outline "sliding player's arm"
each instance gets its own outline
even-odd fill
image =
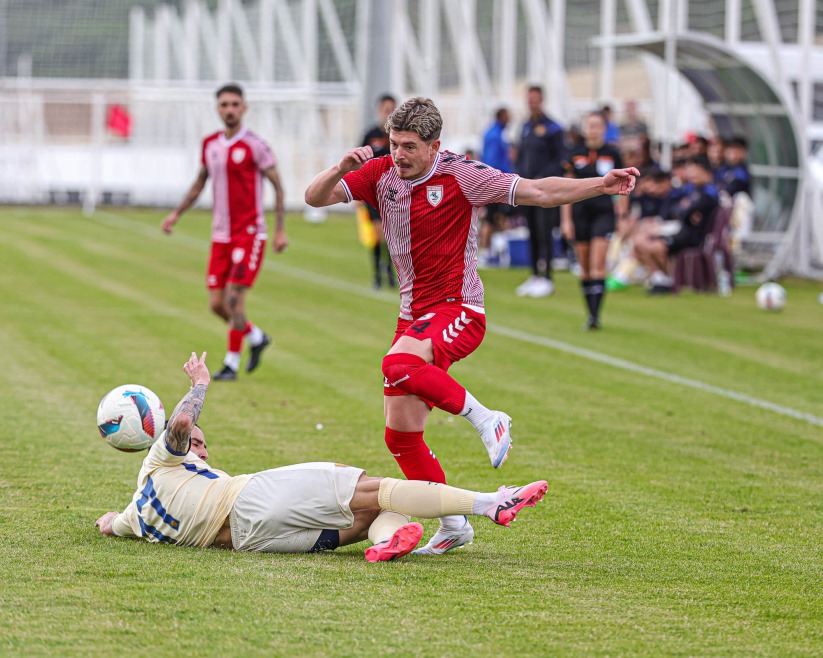
[[[132,501],[122,512],[112,511],[105,514],[98,519],[95,523],[101,534],[108,536],[113,536],[135,538],[139,537],[139,521],[134,501]]]
[[[288,245],[288,241],[285,230],[285,208],[283,187],[276,166],[271,166],[262,172],[265,177],[271,182],[274,188],[275,198],[275,227],[274,238],[272,244],[273,250],[277,253],[284,251]]]
[[[163,219],[161,226],[163,231],[170,234],[172,231],[172,227],[176,224],[183,212],[190,208],[197,200],[203,189],[208,178],[208,172],[205,165],[201,165],[197,178],[178,207]]]
[[[210,375],[205,362],[206,352],[198,359],[194,352],[183,367],[191,381],[191,389],[178,404],[170,417],[165,436],[166,445],[171,453],[179,455],[184,455],[189,451],[191,430],[199,418],[204,402],[207,389],[210,382]]]
[[[323,207],[349,201],[348,197],[340,181],[348,173],[359,169],[374,156],[371,146],[363,146],[348,152],[339,163],[323,171],[316,175],[306,190],[304,199],[307,204],[314,207]]]

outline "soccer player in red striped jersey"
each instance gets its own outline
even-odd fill
[[[495,469],[501,467],[511,446],[510,419],[505,413],[487,408],[447,373],[450,366],[477,349],[485,333],[484,290],[477,271],[478,208],[493,203],[549,207],[576,202],[602,194],[628,195],[634,187],[637,169],[614,169],[603,177],[582,179],[550,178],[528,180],[439,149],[442,118],[432,100],[415,96],[402,104],[390,116],[385,126],[390,139],[390,155],[373,159],[370,146],[353,149],[336,165],[318,174],[304,193],[307,204],[317,207],[358,200],[380,209],[386,241],[400,280],[401,309],[393,343],[383,362],[387,446],[407,478],[445,483],[444,471],[422,437],[432,406],[466,418],[478,431]],[[442,517],[441,527],[419,554],[440,554],[472,541],[474,533],[465,516]]]
[[[215,380],[236,380],[240,365],[242,345],[245,337],[251,349],[245,370],[252,372],[259,364],[262,352],[271,342],[270,337],[246,318],[246,297],[262,266],[267,238],[267,224],[264,212],[263,195],[264,177],[274,185],[276,221],[273,248],[275,253],[282,252],[288,245],[284,224],[284,195],[273,151],[261,138],[242,125],[242,118],[247,109],[242,88],[235,84],[226,84],[217,91],[217,109],[225,128],[203,139],[200,169],[196,180],[179,206],[162,221],[161,228],[169,235],[183,212],[194,204],[204,187],[207,179],[211,177],[214,197],[212,228],[212,243],[207,278],[210,309],[228,324],[228,347],[222,370],[214,375]]]

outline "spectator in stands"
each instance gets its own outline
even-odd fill
[[[384,243],[382,221],[379,211],[368,204],[363,204],[373,225],[375,240],[372,248],[374,272],[373,282],[376,289],[382,288],[384,274],[388,287],[395,287],[395,275],[394,268]],[[366,132],[360,146],[371,146],[375,158],[390,155],[389,138],[384,127],[389,115],[393,112],[396,106],[396,99],[391,95],[385,94],[378,99],[376,106],[377,123]]]
[[[501,108],[496,111],[494,121],[484,134],[481,158],[482,162],[505,173],[513,173],[512,148],[505,134],[506,128],[510,120],[509,109]],[[485,207],[485,213],[479,234],[478,245],[478,253],[480,264],[488,263],[490,256],[490,246],[492,234],[501,229],[505,221],[505,217],[510,213],[510,206],[506,204],[491,204]]]
[[[648,140],[648,125],[637,115],[637,105],[635,101],[631,99],[625,102],[624,109],[624,121],[620,124],[619,129],[621,147],[632,148],[636,147],[643,139]]]
[[[547,116],[543,110],[544,97],[541,86],[531,86],[527,93],[529,116],[522,126],[521,135],[516,157],[516,171],[522,178],[537,179],[563,175],[563,162],[565,158],[564,132],[562,126]],[[530,255],[532,275],[516,289],[517,296],[544,297],[554,293],[554,284],[552,280],[553,229],[559,226],[559,209],[529,206],[521,208],[527,223],[530,236]]]
[[[673,190],[669,173],[655,167],[650,169],[638,179],[638,183],[630,200],[630,209],[628,215],[618,220],[615,238],[612,240],[607,258],[608,275],[606,279],[606,291],[623,290],[633,283],[639,283],[646,279],[646,270],[638,263],[634,250],[635,242],[647,236],[677,232],[668,226],[678,223],[671,220],[678,193]]]
[[[723,166],[724,162],[724,156],[725,144],[723,140],[718,137],[712,137],[709,141],[706,155],[711,165],[715,172]]]
[[[739,192],[750,193],[750,176],[746,162],[748,153],[748,144],[745,138],[737,136],[725,142],[723,165],[717,169],[715,176],[715,183],[718,189],[733,198]]]
[[[581,268],[581,285],[588,312],[585,330],[600,329],[600,311],[605,293],[606,257],[609,240],[615,229],[615,203],[618,208],[618,216],[625,215],[628,209],[628,197],[621,197],[616,201],[606,195],[592,198],[561,207],[561,225],[564,236],[569,240],[574,240],[577,260]],[[620,155],[614,146],[605,142],[606,122],[602,114],[594,112],[586,117],[583,124],[585,144],[572,150],[565,166],[569,178],[592,178],[604,175],[613,169],[621,169],[623,165]]]
[[[606,122],[605,138],[605,143],[615,145],[619,145],[621,138],[620,130],[614,121],[611,106],[605,103],[601,108],[600,113],[604,118]]]
[[[646,235],[638,235],[635,244],[635,254],[650,274],[651,294],[664,294],[672,292],[672,280],[669,274],[669,258],[684,249],[698,247],[702,244],[709,227],[710,218],[719,205],[718,193],[713,183],[714,174],[707,158],[703,157],[690,158],[685,166],[686,183],[683,197],[677,201],[673,214],[681,223],[680,230],[673,235],[650,234]]]
[[[707,154],[709,142],[707,138],[701,135],[693,135],[687,140],[688,144],[688,158],[703,157],[707,157]]]

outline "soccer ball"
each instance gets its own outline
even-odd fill
[[[97,413],[97,423],[100,434],[112,447],[125,452],[135,452],[149,448],[165,429],[165,412],[162,402],[150,389],[137,385],[122,385],[105,394],[99,405]]]
[[[780,311],[784,308],[786,301],[786,291],[781,285],[775,282],[766,282],[757,289],[755,297],[758,307],[763,310],[768,311]]]

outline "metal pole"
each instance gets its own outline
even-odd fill
[[[672,152],[673,126],[672,116],[677,110],[677,93],[678,85],[676,63],[676,45],[675,22],[677,0],[662,0],[660,8],[660,26],[665,35],[664,54],[664,60],[666,67],[666,72],[664,88],[664,97],[667,101],[667,109],[662,118],[662,129],[661,164],[665,170],[671,169],[672,161]]]
[[[371,10],[368,17],[368,32],[360,37],[367,42],[366,66],[365,77],[363,81],[362,113],[364,129],[373,124],[375,117],[375,104],[380,95],[387,93],[396,93],[400,91],[394,83],[392,74],[396,61],[395,49],[402,50],[399,44],[392,44],[394,3],[386,0],[377,0],[371,3]]]
[[[601,61],[598,93],[600,102],[608,101],[611,97],[613,89],[615,53],[613,38],[615,34],[616,20],[616,0],[601,0],[601,33],[604,45],[601,49]]]

